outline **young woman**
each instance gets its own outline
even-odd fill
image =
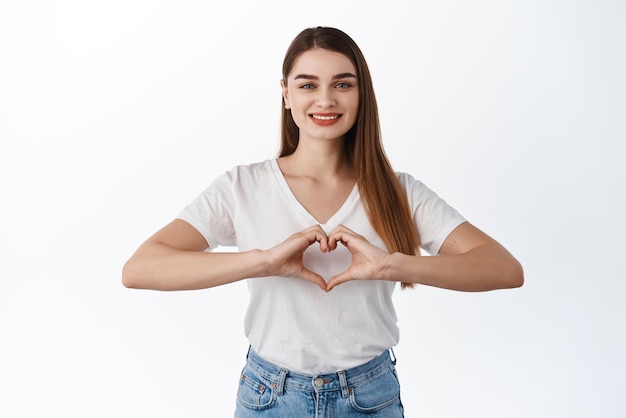
[[[235,417],[349,417],[356,416],[403,417],[400,389],[390,351],[400,337],[391,296],[398,281],[404,288],[419,284],[463,291],[481,291],[522,286],[523,268],[503,246],[465,220],[457,211],[409,174],[393,172],[381,145],[377,106],[367,63],[355,42],[339,29],[319,27],[303,30],[291,43],[283,63],[282,96],[282,145],[279,158],[236,168],[219,177],[173,221],[144,242],[123,268],[123,282],[126,287],[167,290],[202,289],[248,279],[250,299],[244,327],[251,346],[240,380]],[[221,246],[237,246],[239,252],[225,253],[206,251]],[[438,257],[420,257],[419,247]]]

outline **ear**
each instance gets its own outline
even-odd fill
[[[286,85],[285,81],[281,79],[280,82],[281,85],[283,98],[285,109],[290,109],[290,103],[287,85]]]

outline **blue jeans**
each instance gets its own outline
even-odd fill
[[[399,418],[403,417],[403,408],[400,398],[400,387],[393,360],[387,352],[361,366],[331,374],[309,376],[291,372],[266,361],[250,349],[246,364],[240,377],[235,418],[254,418],[259,417],[284,418],[343,418],[358,417]]]

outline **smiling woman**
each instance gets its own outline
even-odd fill
[[[296,60],[290,75],[281,81],[286,110],[291,110],[291,115],[299,129],[299,139],[304,140],[310,140],[317,137],[327,140],[336,140],[340,138],[353,126],[357,116],[359,101],[359,92],[355,68],[349,59],[343,54],[323,49],[314,49],[302,53]],[[326,127],[333,126],[333,129],[311,129],[317,126]]]
[[[170,223],[143,243],[123,268],[123,283],[128,287],[168,290],[201,289],[249,279],[250,302],[245,319],[245,331],[251,347],[241,376],[235,416],[309,417],[403,416],[400,388],[390,350],[398,343],[399,333],[392,295],[398,281],[405,287],[420,284],[466,291],[479,291],[522,286],[522,267],[506,249],[468,222],[434,192],[408,174],[394,172],[382,148],[376,101],[367,63],[355,42],[346,33],[334,28],[319,27],[304,30],[292,42],[283,62],[282,97],[282,140],[279,158],[237,167],[216,179]],[[238,247],[237,253],[211,252],[220,246]],[[419,248],[439,257],[419,257]]]

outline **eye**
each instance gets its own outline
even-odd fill
[[[312,89],[316,87],[312,84],[310,83],[306,83],[308,84],[304,84],[299,87],[302,89]]]
[[[341,83],[337,83],[335,87],[336,87],[340,89],[344,89],[349,88],[352,86],[348,83],[344,82],[339,82]]]

